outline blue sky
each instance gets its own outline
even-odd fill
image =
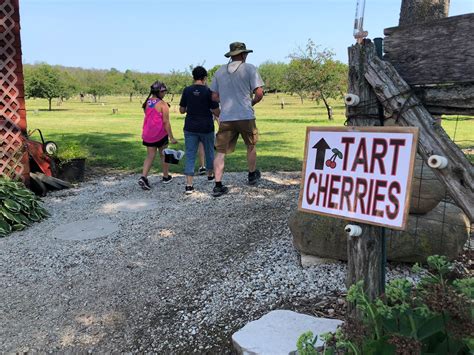
[[[172,70],[185,70],[191,65],[203,64],[207,68],[227,62],[224,56],[230,42],[237,41],[245,42],[255,52],[249,55],[248,62],[258,65],[267,60],[287,62],[289,54],[304,46],[309,38],[322,47],[334,50],[338,59],[347,63],[347,47],[354,43],[352,35],[356,0],[126,0],[20,0],[22,33],[23,61],[27,63],[43,62],[79,67],[109,69],[113,67],[122,71],[129,69],[145,72],[168,72]],[[383,37],[383,28],[397,26],[401,0],[366,0],[364,27],[369,33],[369,38]],[[450,16],[474,12],[474,0],[451,0]]]

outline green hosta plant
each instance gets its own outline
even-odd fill
[[[15,182],[0,176],[0,237],[4,237],[13,231],[22,230],[32,223],[37,222],[48,216],[47,212],[41,205],[40,199],[29,190],[20,182]]]

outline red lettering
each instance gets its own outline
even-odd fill
[[[387,141],[384,139],[378,138],[374,138],[373,142],[370,167],[370,173],[374,173],[375,167],[375,162],[377,161],[379,166],[380,174],[385,174],[385,168],[383,160],[387,152]],[[378,153],[377,149],[380,145],[383,149],[379,152]]]
[[[374,190],[373,197],[372,210],[371,214],[372,216],[383,217],[384,215],[384,211],[382,210],[378,210],[377,207],[377,203],[380,202],[384,201],[384,199],[385,195],[379,193],[379,188],[386,188],[387,184],[387,181],[383,180],[376,180]]]
[[[367,206],[366,213],[369,214],[370,214],[372,204],[373,188],[374,180],[371,179],[369,183],[368,196],[367,202]]]
[[[349,146],[355,142],[355,138],[353,137],[344,137],[341,139],[341,143],[345,145],[344,152],[343,161],[343,165],[342,169],[345,170],[347,170],[347,165],[349,153]]]
[[[310,205],[314,203],[315,197],[316,197],[314,193],[313,192],[311,198],[310,196],[310,190],[311,184],[312,186],[311,180],[314,180],[314,184],[318,183],[317,182],[317,177],[316,173],[312,172],[309,176],[307,181],[306,190],[306,203]]]
[[[397,165],[398,167],[399,148],[405,146],[406,139],[390,139],[390,145],[394,147],[393,160],[392,164],[391,175],[396,175]]]
[[[320,178],[318,184],[317,198],[316,205],[324,207],[326,207],[327,200],[328,194],[328,181],[330,176],[326,174],[325,185],[322,184],[322,175],[320,175]],[[324,194],[322,205],[320,203],[320,195],[323,194]]]
[[[355,196],[355,200],[354,211],[357,212],[358,204],[360,204],[360,212],[363,214],[367,213],[366,212],[364,199],[367,193],[367,180],[362,178],[357,178],[356,181]],[[361,192],[359,187],[363,187],[363,191]]]
[[[353,191],[354,185],[352,177],[348,176],[344,176],[342,180],[341,190],[340,203],[340,210],[344,210],[344,201],[346,201],[348,211],[353,212],[352,208],[352,204],[350,199],[350,195],[351,195]],[[348,187],[345,186],[347,185]]]
[[[333,203],[332,200],[333,195],[337,195],[339,191],[339,189],[334,187],[334,182],[338,182],[341,180],[341,176],[337,175],[333,175],[329,186],[328,209],[329,208],[334,209],[338,209],[338,205],[337,203]]]
[[[351,171],[355,172],[357,168],[357,165],[363,165],[363,169],[364,173],[368,173],[367,155],[366,140],[365,138],[361,138],[359,145],[356,152],[354,161],[352,166]]]
[[[392,212],[389,207],[390,206],[386,206],[386,213],[388,218],[392,220],[393,220],[397,217],[400,210],[400,204],[399,200],[396,195],[400,194],[401,190],[401,187],[399,183],[400,182],[394,181],[389,185],[388,192],[388,198],[391,203],[392,203],[394,208]],[[393,193],[393,190],[396,190],[396,193]]]

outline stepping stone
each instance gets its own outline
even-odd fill
[[[232,340],[236,351],[240,354],[248,355],[252,354],[271,355],[287,355],[297,350],[296,345],[298,338],[305,332],[312,331],[314,335],[318,335],[316,346],[320,346],[324,343],[319,339],[319,335],[328,332],[334,332],[339,324],[344,323],[340,320],[321,318],[302,314],[287,310],[276,310],[268,313],[258,320],[250,322],[241,329],[232,335]]]
[[[104,205],[102,209],[105,213],[120,212],[138,212],[150,210],[158,208],[158,201],[150,199],[135,199],[133,200],[126,200],[114,203],[108,203]]]
[[[52,236],[57,239],[69,241],[83,241],[101,238],[113,234],[119,230],[119,225],[105,218],[94,218],[85,220],[77,221],[61,225],[52,231]]]

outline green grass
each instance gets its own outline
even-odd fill
[[[140,171],[145,157],[145,148],[141,143],[141,131],[143,116],[140,99],[136,98],[130,103],[128,97],[104,97],[101,103],[81,102],[77,99],[66,100],[61,106],[53,106],[53,111],[47,111],[47,100],[30,99],[26,102],[28,113],[28,130],[40,128],[46,140],[54,140],[58,145],[60,153],[72,147],[76,150],[78,144],[85,148],[89,166],[136,172]],[[264,171],[275,170],[293,171],[301,170],[306,127],[311,125],[322,126],[342,126],[345,120],[343,100],[332,102],[335,118],[332,122],[328,120],[325,107],[307,99],[302,105],[297,96],[269,94],[256,107],[257,124],[260,134],[260,140],[257,146],[259,168]],[[452,136],[456,130],[456,139],[464,149],[473,146],[472,138],[474,134],[473,118],[459,117],[452,117],[442,122],[446,130]],[[173,132],[180,144],[171,147],[184,150],[183,126],[185,117],[178,112],[179,97],[175,96],[171,103],[171,121]],[[226,157],[226,171],[246,171],[246,147],[240,138],[236,151]],[[184,167],[180,165],[171,167],[173,172],[181,172]],[[280,106],[280,101],[283,96],[286,105],[283,110]],[[117,108],[119,113],[112,115],[112,108]],[[32,138],[39,139],[35,134]]]

